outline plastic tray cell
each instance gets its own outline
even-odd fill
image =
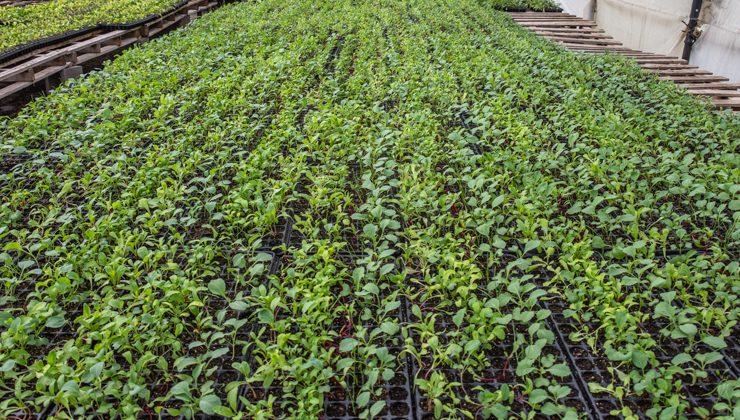
[[[404,341],[400,329],[397,334],[378,345],[385,345],[398,364],[394,367],[394,377],[387,381],[380,379],[373,389],[380,394],[373,394],[366,406],[361,408],[356,406],[355,400],[361,390],[362,384],[361,372],[349,376],[346,386],[342,386],[333,382],[330,392],[325,395],[325,409],[324,418],[328,420],[355,419],[364,411],[380,401],[384,402],[383,407],[374,418],[389,420],[395,420],[415,418],[415,397],[412,386],[414,373],[413,363],[408,355],[404,354],[402,345]],[[406,308],[407,304],[405,297],[399,297],[401,304],[398,309],[386,315],[390,318],[397,318],[400,326],[407,322]],[[371,330],[377,327],[376,323],[354,320],[355,323],[362,323],[366,329]],[[335,325],[334,330],[345,331],[346,323],[342,325]],[[388,293],[381,293],[381,297],[387,297]]]
[[[513,340],[510,335],[484,352],[488,367],[478,369],[474,374],[449,367],[433,366],[431,356],[424,356],[419,360],[414,360],[415,377],[427,379],[433,374],[443,373],[448,383],[455,382],[462,384],[452,389],[459,401],[455,403],[450,397],[443,398],[443,403],[453,404],[478,416],[483,408],[478,399],[481,390],[494,392],[501,389],[502,385],[508,385],[514,394],[513,402],[509,406],[512,415],[534,411],[523,394],[517,390],[525,384],[525,379],[516,375],[517,363],[514,354]],[[564,405],[575,410],[579,413],[592,413],[591,406],[574,371],[571,367],[571,375],[562,378],[550,377],[556,382],[571,389],[569,394],[557,402]],[[434,419],[434,405],[431,398],[414,385],[417,418],[426,419]],[[450,316],[440,316],[435,323],[436,334],[440,341],[440,345],[447,345],[452,339],[449,333],[457,329]],[[569,364],[568,358],[558,341],[556,340],[544,347],[541,354],[555,356],[555,363]],[[528,325],[517,325],[517,331],[526,334]],[[419,342],[420,338],[413,329],[411,335],[412,342]],[[422,315],[425,316],[432,311],[422,308]],[[463,418],[463,413],[458,413],[455,417]]]
[[[289,248],[297,249],[301,248],[304,243],[309,242],[316,242],[321,241],[330,242],[335,246],[340,247],[339,243],[342,243],[341,248],[344,253],[361,253],[365,247],[358,234],[350,233],[345,231],[346,233],[333,234],[326,231],[325,226],[318,226],[319,231],[310,238],[303,234],[297,226],[292,229],[290,239],[288,243]],[[357,221],[353,221],[354,229],[358,232],[362,232],[362,226]],[[333,223],[330,219],[328,222]]]
[[[403,351],[399,348],[391,348],[390,353],[395,355],[399,365],[395,371],[395,376],[387,382],[381,383],[374,388],[381,390],[379,396],[373,395],[366,407],[360,408],[356,406],[355,399],[361,390],[360,386],[352,385],[346,388],[334,383],[330,391],[325,396],[325,408],[324,419],[332,420],[356,419],[366,409],[372,406],[378,401],[383,401],[384,405],[382,409],[374,418],[389,420],[396,420],[413,418],[414,410],[414,405],[411,385],[412,381],[409,357],[399,355]]]
[[[28,153],[24,153],[22,154],[8,154],[0,158],[0,175],[4,175],[8,173],[13,171],[16,167],[31,159],[32,155]]]
[[[721,351],[725,361],[737,377],[740,377],[740,367],[737,365],[740,360],[740,326],[736,325],[733,329],[732,335],[725,337],[725,340],[727,347]]]
[[[564,341],[568,355],[572,358],[577,374],[587,387],[590,382],[606,386],[612,383],[618,383],[618,379],[607,370],[615,364],[608,360],[605,355],[597,353],[584,343],[571,341],[568,336],[576,330],[571,321],[559,313],[554,313],[552,317],[555,327]],[[698,380],[694,385],[685,379],[685,385],[681,392],[682,398],[690,402],[691,407],[704,407],[711,410],[715,402],[713,395],[716,388],[722,381],[736,379],[737,375],[732,371],[725,358],[709,366],[706,370],[708,378]],[[599,417],[610,417],[613,410],[618,410],[623,406],[629,407],[634,413],[644,413],[653,406],[649,395],[640,396],[632,395],[626,397],[620,402],[608,394],[598,393],[589,393]],[[674,355],[684,351],[681,347],[664,343],[657,348],[656,355],[657,360],[664,364],[669,364]],[[700,352],[707,352],[711,349],[699,346],[695,351]],[[682,413],[689,417],[697,417],[698,413],[692,412]]]
[[[261,244],[259,248],[260,251],[280,252],[280,247],[283,245],[288,243],[290,239],[292,219],[288,218],[281,218],[278,224],[272,227],[261,239]]]
[[[517,386],[524,385],[524,380],[516,376],[516,363],[504,353],[512,348],[504,345],[486,353],[487,358],[491,362],[491,366],[479,372],[475,376],[455,369],[436,368],[430,369],[414,365],[417,372],[417,377],[427,379],[432,373],[439,372],[444,374],[448,382],[459,382],[461,386],[454,388],[454,392],[459,401],[454,405],[473,413],[479,413],[482,407],[478,399],[479,391],[489,391],[494,392],[501,389],[502,385],[507,385],[514,394],[513,402],[509,406],[512,415],[534,411],[526,401],[526,396],[517,391]],[[581,413],[590,413],[591,409],[576,380],[574,375],[564,378],[556,378],[558,383],[571,389],[568,395],[557,402]],[[428,395],[415,386],[416,411],[420,419],[434,419],[434,405]],[[543,354],[554,354],[557,358],[556,363],[563,363],[567,362],[557,345],[550,345],[543,348]],[[453,403],[449,397],[444,397],[442,402]],[[422,363],[428,364],[430,360],[422,360]],[[463,418],[462,413],[456,417]]]

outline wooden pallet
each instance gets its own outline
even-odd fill
[[[191,0],[180,8],[151,21],[131,29],[106,31],[97,31],[67,40],[62,43],[39,49],[11,60],[0,65],[0,105],[5,98],[43,82],[48,86],[49,78],[56,76],[68,69],[85,65],[96,59],[104,58],[135,44],[142,43],[172,28],[180,25],[217,7],[218,3],[214,0]]]
[[[6,6],[21,7],[29,5],[41,3],[46,2],[51,0],[0,0],[0,6]]]
[[[644,52],[627,48],[598,28],[594,21],[579,18],[571,14],[552,12],[518,12],[509,14],[517,23],[538,35],[563,45],[570,50],[583,53],[596,53],[613,52],[632,58],[645,70],[657,74],[660,79],[671,81],[685,88],[689,93],[710,98],[713,104],[719,108],[727,108],[740,112],[740,85],[728,83],[729,79],[688,64],[685,60],[672,57]]]

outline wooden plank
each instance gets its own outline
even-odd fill
[[[534,14],[530,15],[514,15],[510,14],[511,18],[516,21],[544,21],[567,20],[572,20],[581,19],[576,16],[570,15],[557,15],[535,16]]]
[[[658,65],[665,64],[669,64],[686,65],[687,62],[685,60],[677,59],[672,59],[654,58],[656,59],[648,58],[638,58],[634,60],[639,64],[654,64]]]
[[[73,50],[51,60],[44,65],[47,66],[65,65],[69,63],[74,64],[77,60],[77,53]]]
[[[53,66],[60,65],[67,62],[76,62],[76,51],[83,48],[90,43],[90,39],[82,43],[76,43],[70,46],[49,52],[41,55],[33,59],[20,64],[6,71],[0,73],[0,81],[34,81],[28,79],[27,75],[29,71],[33,72],[36,69],[40,69],[46,66]],[[107,40],[119,36],[126,31],[112,31],[112,32],[92,38],[95,39]],[[26,80],[13,80],[19,76]],[[34,80],[38,80],[40,76],[36,75]]]
[[[606,33],[603,29],[596,27],[580,27],[558,26],[550,26],[539,28],[538,29],[537,25],[532,26],[520,25],[527,29],[537,30],[560,31],[566,32],[589,33]]]
[[[720,99],[716,99],[711,102],[716,106],[729,108],[734,109],[740,109],[740,100],[732,99],[726,99],[728,100]]]
[[[538,30],[534,31],[535,34],[547,37],[550,36],[566,36],[582,38],[589,39],[613,39],[612,37],[604,34],[588,33],[561,32],[559,31],[541,31]]]
[[[94,37],[70,46],[64,49],[66,51],[77,51],[84,50],[90,48],[94,48],[96,45],[108,42],[112,39],[123,35],[128,31],[120,30],[116,30],[96,36]]]
[[[659,77],[660,80],[665,80],[677,82],[687,82],[691,83],[706,82],[713,82],[728,81],[729,79],[725,77],[719,76],[705,76],[697,75],[695,76],[669,76]]]
[[[597,45],[622,45],[619,41],[611,40],[582,39],[578,38],[567,37],[557,36],[553,36],[549,37],[545,37],[553,41],[563,42],[571,44]]]
[[[567,26],[578,27],[580,26],[585,27],[594,27],[598,26],[594,23],[589,21],[583,21],[576,20],[572,21],[550,22],[516,22],[524,26],[532,28],[539,27],[543,28],[552,27],[569,27]]]
[[[659,64],[653,63],[642,63],[641,66],[646,69],[665,70],[687,70],[698,69],[698,67],[696,66],[684,64],[665,64],[657,63]]]
[[[623,55],[630,58],[636,59],[668,59],[675,60],[675,58],[667,57],[662,57],[654,58],[648,53],[641,53],[625,52]]]
[[[539,14],[546,15],[558,15],[567,14],[567,12],[559,11],[546,11],[542,12],[534,11],[509,11],[511,12],[507,12],[507,14],[514,15],[541,15]]]
[[[28,68],[21,72],[12,72],[13,68],[7,73],[12,73],[7,77],[3,78],[3,82],[35,82],[36,78],[33,68]]]
[[[631,51],[630,49],[622,46],[603,46],[593,45],[579,44],[573,43],[570,45],[572,45],[576,48],[584,50],[591,50],[600,51],[605,49],[606,48],[617,48],[621,51],[628,53]]]
[[[571,17],[575,18],[576,16],[567,13],[559,12],[507,12],[508,15],[517,17],[524,16],[528,16],[537,17],[542,16],[546,17],[553,16],[557,17],[558,16],[564,16]]]
[[[642,58],[651,58],[649,59],[658,58],[669,58],[674,59],[676,58],[656,55],[655,54],[647,53],[640,51],[630,50],[624,55],[627,55],[631,57]]]
[[[619,46],[600,46],[597,48],[580,48],[584,46],[583,44],[563,43],[568,49],[579,52],[599,53],[614,52],[624,52],[624,49]]]
[[[21,64],[31,59],[42,56],[43,54],[60,48],[59,43],[54,45],[51,45],[37,49],[30,53],[22,55],[13,59],[7,61],[3,63],[3,67],[12,67]],[[100,34],[100,31],[96,31],[91,33],[81,35],[64,42],[64,45],[70,45],[78,42],[82,42],[87,39]]]
[[[100,53],[102,47],[101,43],[95,43],[87,46],[78,51],[78,54],[84,54],[91,53],[95,54],[96,53]]]
[[[591,49],[578,49],[576,45],[572,45],[562,44],[571,51],[575,53],[590,54],[600,55],[601,54],[611,53],[620,54],[622,51],[618,48],[613,48],[615,47],[609,48],[609,47],[597,50]]]
[[[725,97],[740,97],[740,91],[736,90],[706,89],[686,89],[693,94],[702,96]]]
[[[681,84],[680,86],[686,89],[719,89],[736,90],[740,89],[740,83],[726,83],[708,82],[703,83],[689,83]]]
[[[42,80],[59,72],[68,67],[68,65],[59,65],[47,67],[41,70],[36,73],[36,77],[37,81]]]
[[[34,69],[35,68],[64,54],[60,51],[52,51],[42,55],[19,65],[1,73],[0,74],[0,81],[10,81],[14,77],[22,74]]]
[[[514,21],[519,22],[555,22],[570,21],[581,20],[577,17],[559,16],[552,16],[550,17],[512,17]]]
[[[573,33],[576,34],[605,34],[605,31],[601,29],[585,28],[567,28],[551,27],[546,28],[525,28],[536,32],[537,31],[543,31],[560,33],[567,34]]]
[[[148,37],[153,37],[162,32],[165,31],[174,25],[180,22],[181,18],[179,21],[173,22],[171,21],[157,25],[149,29],[147,36]]]
[[[207,4],[202,8],[202,13],[206,13],[217,7],[218,3],[216,2],[212,2]],[[199,7],[199,12],[201,12],[201,10]]]
[[[194,1],[190,1],[186,6],[186,10],[191,10],[196,9],[204,4],[208,0],[192,0]]]
[[[561,13],[548,13],[544,12],[530,13],[520,13],[512,12],[507,14],[515,19],[576,19],[580,19],[580,18],[571,14]]]
[[[649,71],[654,73],[658,73],[663,76],[697,75],[700,76],[709,75],[713,75],[713,73],[705,70],[699,69],[680,69],[664,70],[648,68],[642,67]]]
[[[33,85],[33,82],[18,82],[2,88],[0,88],[0,98],[4,98],[14,94],[23,90]]]

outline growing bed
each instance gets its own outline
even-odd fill
[[[181,0],[50,0],[33,4],[13,5],[0,5],[0,53],[16,48],[31,44],[36,41],[53,37],[58,37],[70,32],[93,27],[102,23],[110,25],[125,24],[143,19],[155,15],[163,14],[183,1]]]
[[[576,56],[523,30],[486,0],[357,1],[266,1],[228,5],[181,30],[125,53],[102,70],[66,84],[33,103],[15,119],[0,119],[0,240],[0,416],[109,417],[375,418],[638,417],[732,418],[739,411],[737,292],[740,285],[740,118],[728,112],[720,113],[617,56]]]

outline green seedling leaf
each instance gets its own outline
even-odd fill
[[[707,336],[702,339],[702,342],[708,345],[713,348],[718,349],[723,349],[727,347],[727,345],[723,337]]]
[[[208,287],[209,291],[214,294],[220,296],[225,296],[226,288],[226,286],[224,280],[220,279],[214,279],[209,282]]]
[[[391,272],[395,268],[395,264],[391,263],[389,263],[384,265],[383,265],[380,270],[380,276],[385,275]]]
[[[648,361],[648,355],[644,352],[642,351],[636,350],[632,352],[632,362],[634,366],[640,369],[644,369],[647,365]]]
[[[272,261],[273,257],[272,255],[267,253],[261,252],[262,253],[257,253],[253,259],[254,262],[263,263]]]
[[[361,408],[366,406],[369,402],[370,398],[370,392],[366,391],[364,391],[359,394],[358,395],[355,401],[357,405],[357,406]]]
[[[179,398],[182,397],[190,397],[190,388],[188,382],[182,381],[174,385],[170,390],[171,394]]]
[[[370,238],[375,238],[377,234],[378,228],[376,225],[372,224],[368,224],[364,225],[363,230],[364,235]]]
[[[65,325],[65,320],[63,315],[58,315],[51,317],[46,321],[45,326],[48,328],[55,329],[60,328]]]
[[[548,369],[548,373],[549,372],[555,376],[562,377],[567,377],[571,375],[571,372],[568,366],[564,363],[560,363],[552,366]]]
[[[230,308],[235,310],[238,311],[244,311],[248,309],[248,305],[245,301],[239,300],[230,303],[229,306]]]
[[[691,362],[693,359],[689,354],[683,353],[679,353],[681,354],[675,355],[671,361],[672,364],[676,365],[680,365]]]
[[[350,358],[344,358],[340,360],[336,363],[336,368],[338,371],[342,371],[352,366],[354,362],[354,359]]]
[[[529,398],[529,403],[531,404],[535,404],[535,405],[543,402],[547,400],[548,398],[548,394],[546,390],[540,389],[535,389],[530,393]]]
[[[1,367],[0,365],[0,372],[7,372],[12,371],[16,363],[15,360],[11,359],[5,361]]]
[[[357,339],[351,338],[346,338],[341,341],[340,346],[339,348],[340,352],[344,353],[352,351],[359,343]]]
[[[685,334],[690,337],[692,337],[697,334],[698,331],[696,326],[693,324],[683,324],[679,326],[679,330]]]
[[[373,295],[377,295],[381,292],[380,291],[379,287],[374,283],[368,283],[363,286],[363,290]]]
[[[389,321],[388,321],[381,323],[380,329],[386,334],[390,336],[394,335],[399,331],[399,327],[397,323]]]
[[[458,310],[456,314],[453,317],[453,321],[457,327],[461,326],[466,314],[466,312],[465,308],[461,308],[463,309]]]
[[[193,365],[197,363],[197,359],[193,357],[181,357],[175,361],[174,366],[178,371],[182,371],[188,367]]]
[[[199,402],[199,407],[205,414],[210,415],[215,414],[215,409],[221,405],[221,402],[217,395],[210,394],[201,398]]]
[[[499,195],[501,196],[497,196],[493,201],[490,206],[490,208],[495,208],[499,206],[499,205],[503,203],[506,197],[505,195]]]
[[[224,417],[228,418],[232,418],[236,416],[236,414],[229,407],[223,406],[219,406],[214,409],[214,414]]]
[[[475,339],[469,341],[465,343],[464,348],[466,353],[472,353],[476,351],[480,346],[480,340]]]
[[[477,226],[476,229],[477,232],[484,236],[488,236],[490,232],[491,224],[489,223],[484,223]]]
[[[271,324],[275,322],[273,311],[272,311],[268,309],[261,309],[258,313],[258,319],[261,323],[266,324]]]
[[[232,265],[237,268],[245,268],[246,266],[246,259],[244,254],[240,253],[237,253],[232,259]]]
[[[537,240],[532,240],[528,241],[524,248],[524,254],[525,254],[541,246],[541,241]]]
[[[378,401],[377,401],[371,406],[370,411],[370,416],[372,417],[376,416],[382,411],[386,404],[386,402],[382,400]]]

